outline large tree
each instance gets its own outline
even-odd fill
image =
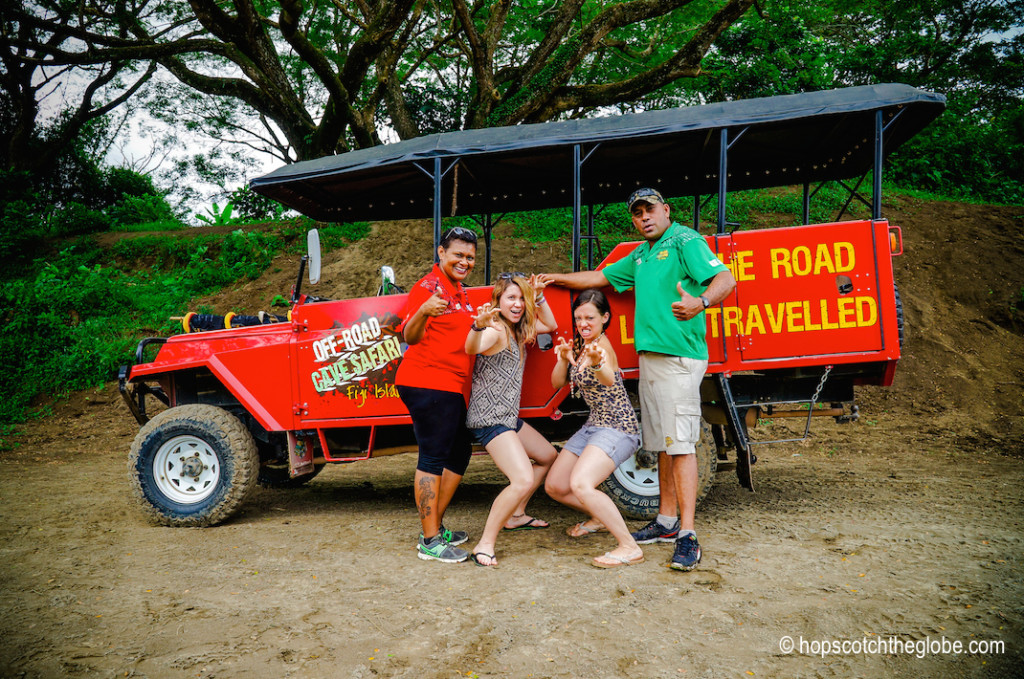
[[[108,33],[117,36],[117,23],[74,3],[45,1],[22,4],[0,2],[0,149],[0,168],[35,173],[50,169],[82,136],[84,131],[130,99],[156,71],[156,65],[117,57],[99,60],[68,60],[54,57],[69,51],[87,53],[102,46],[91,41],[90,35]]]
[[[705,72],[701,82],[681,81],[662,95],[684,102],[752,97],[883,82],[902,82],[947,95],[949,111],[901,150],[891,167],[894,177],[904,184],[998,201],[1021,202],[1024,195],[1024,0],[831,0],[816,3],[805,0],[772,0],[719,40],[713,53],[704,62]]]
[[[505,125],[584,115],[600,108],[632,102],[679,79],[696,76],[713,43],[753,5],[755,0],[493,0],[305,0],[37,0],[4,10],[4,50],[16,62],[51,68],[114,68],[116,64],[159,65],[184,89],[166,84],[151,94],[154,111],[235,142],[243,142],[286,160],[300,160],[379,144],[382,130],[404,139],[432,131]]]

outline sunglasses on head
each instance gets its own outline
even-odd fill
[[[526,279],[527,275],[522,272],[503,272],[497,275],[500,280],[511,280],[515,278]]]
[[[441,245],[446,244],[455,238],[469,243],[476,244],[478,236],[474,231],[463,227],[453,227],[445,232],[441,238]]]

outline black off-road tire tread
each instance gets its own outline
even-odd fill
[[[244,425],[233,415],[219,407],[203,404],[192,404],[167,409],[153,418],[141,428],[131,447],[128,462],[128,469],[133,500],[150,521],[159,525],[179,527],[203,527],[215,525],[224,521],[237,513],[245,501],[255,488],[259,469],[259,456],[254,439]],[[233,478],[220,480],[228,485],[228,491],[220,502],[201,514],[185,516],[174,515],[155,506],[146,498],[137,471],[142,444],[149,436],[170,423],[178,423],[189,420],[206,424],[220,431],[228,443],[230,449],[224,452],[232,456]]]
[[[697,448],[699,483],[696,503],[698,507],[710,492],[718,466],[717,451],[711,426],[701,418],[701,436]],[[628,519],[645,520],[653,519],[657,515],[658,506],[656,500],[651,506],[641,507],[638,502],[639,498],[635,496],[636,500],[632,501],[626,492],[613,477],[609,477],[600,487],[613,501],[620,510],[623,516]]]

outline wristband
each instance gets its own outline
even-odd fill
[[[600,371],[603,367],[603,362],[595,365],[590,366],[589,369],[592,373],[596,373]]]
[[[546,303],[546,300],[543,294],[536,298],[535,302],[537,305],[541,305]]]
[[[486,325],[485,327],[477,327],[474,322],[474,324],[471,324],[471,327],[472,331],[477,332],[481,332],[486,329]]]

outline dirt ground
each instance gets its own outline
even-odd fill
[[[697,514],[704,561],[687,575],[666,569],[671,546],[650,545],[645,564],[606,572],[587,563],[612,545],[607,534],[572,540],[562,531],[579,517],[540,494],[530,511],[554,524],[550,529],[501,535],[497,570],[419,561],[413,549],[418,528],[410,487],[415,457],[404,455],[328,469],[298,491],[259,489],[239,516],[213,529],[176,529],[148,525],[131,504],[126,471],[127,451],[137,428],[113,385],[54,403],[52,415],[25,425],[15,447],[0,454],[0,677],[641,677],[1024,676],[1024,327],[1019,309],[1024,281],[1024,209],[899,200],[885,211],[903,230],[907,253],[895,261],[906,312],[906,345],[893,388],[860,388],[861,419],[848,425],[817,421],[810,441],[757,447],[756,494],[739,488],[731,468],[720,468],[713,490]],[[424,271],[407,253],[429,251],[429,234],[417,223],[378,225],[367,240],[330,255],[318,295],[372,294],[376,267],[391,263],[405,286]],[[448,514],[447,525],[478,535],[503,478],[486,457],[476,457]],[[290,286],[295,266],[283,257],[276,273],[198,304],[253,311]],[[496,249],[496,269],[549,269],[564,258],[565,246],[506,242]]]

